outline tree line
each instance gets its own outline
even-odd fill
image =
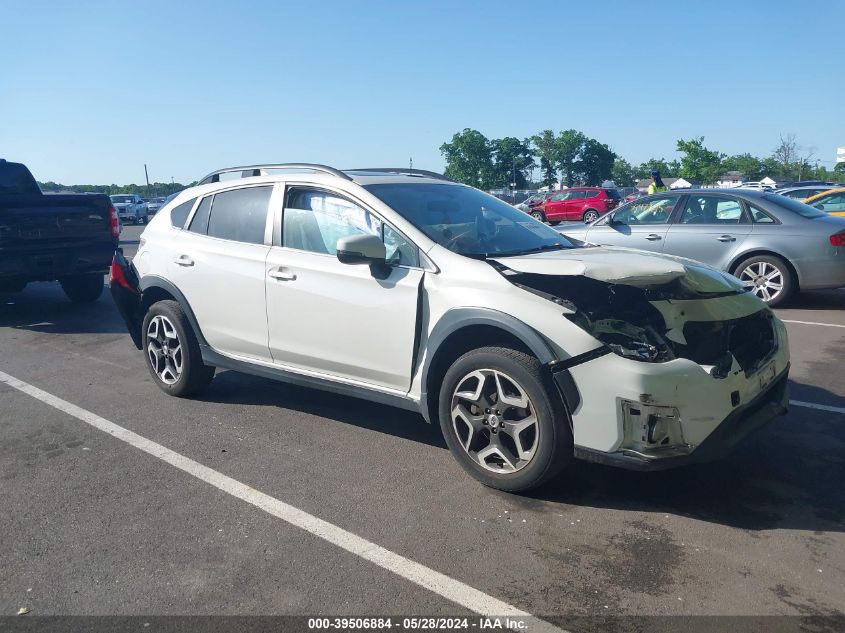
[[[653,170],[659,171],[663,177],[682,177],[702,185],[713,185],[728,171],[742,172],[745,181],[758,181],[767,176],[777,181],[789,181],[815,179],[845,182],[845,163],[840,163],[832,170],[813,162],[813,151],[802,150],[794,135],[782,136],[769,157],[760,158],[748,153],[728,155],[706,147],[703,136],[676,140],[680,159],[651,158],[637,166],[618,156],[609,146],[574,129],[562,131],[556,134],[550,129],[521,140],[515,137],[488,140],[480,131],[466,128],[441,145],[440,150],[446,161],[445,175],[454,180],[486,190],[515,187],[521,189],[543,186],[552,187],[558,182],[567,186],[580,185],[599,185],[606,180],[611,180],[618,186],[633,186],[638,179],[648,178]],[[539,177],[534,178],[534,173],[539,167]]]
[[[101,193],[108,195],[121,194],[136,194],[148,197],[165,197],[197,184],[195,182],[185,185],[178,183],[156,183],[140,185],[135,184],[123,185],[66,185],[50,181],[44,182],[37,182],[43,192],[65,192],[84,193],[88,192]]]

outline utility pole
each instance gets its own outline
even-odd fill
[[[413,161],[412,157],[410,158],[409,159],[409,171],[412,175],[413,173]]]
[[[150,186],[148,172],[147,168],[147,164],[144,164],[145,174],[147,193],[148,197],[150,193]]]
[[[516,178],[515,155],[512,159],[513,180],[512,181],[512,190],[513,202],[516,203],[516,188],[517,182]]]

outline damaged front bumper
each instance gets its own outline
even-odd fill
[[[684,445],[675,445],[663,450],[645,452],[629,449],[608,453],[593,449],[575,446],[575,456],[586,461],[601,463],[633,470],[645,471],[662,470],[695,463],[700,463],[718,460],[726,456],[745,438],[777,417],[787,413],[789,400],[788,387],[789,365],[786,369],[764,390],[751,401],[734,409],[698,446]]]

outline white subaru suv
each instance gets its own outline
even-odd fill
[[[112,269],[111,291],[156,385],[173,396],[190,396],[209,386],[216,368],[241,371],[419,411],[426,421],[439,424],[453,455],[469,473],[490,487],[524,492],[554,477],[575,457],[637,469],[656,469],[718,458],[749,433],[786,411],[789,356],[785,327],[764,304],[729,275],[689,260],[626,249],[594,247],[573,241],[496,198],[433,173],[395,169],[336,170],[319,164],[283,164],[232,168],[215,172],[165,205],[146,227],[131,263],[118,251]]]

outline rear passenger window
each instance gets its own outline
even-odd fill
[[[203,198],[198,207],[189,226],[189,231],[197,233],[206,234],[208,226],[209,213],[213,196],[208,196]]]
[[[598,196],[600,192],[597,190],[595,191],[587,191],[585,197],[588,198],[593,198]]]
[[[208,223],[207,234],[212,237],[254,244],[263,244],[269,203],[272,192],[272,186],[265,186],[236,189],[215,194]]]
[[[170,215],[172,226],[179,228],[183,228],[196,199],[195,198],[177,206],[171,210]]]
[[[753,222],[759,224],[774,224],[775,220],[767,213],[759,208],[749,204],[748,206]]]

